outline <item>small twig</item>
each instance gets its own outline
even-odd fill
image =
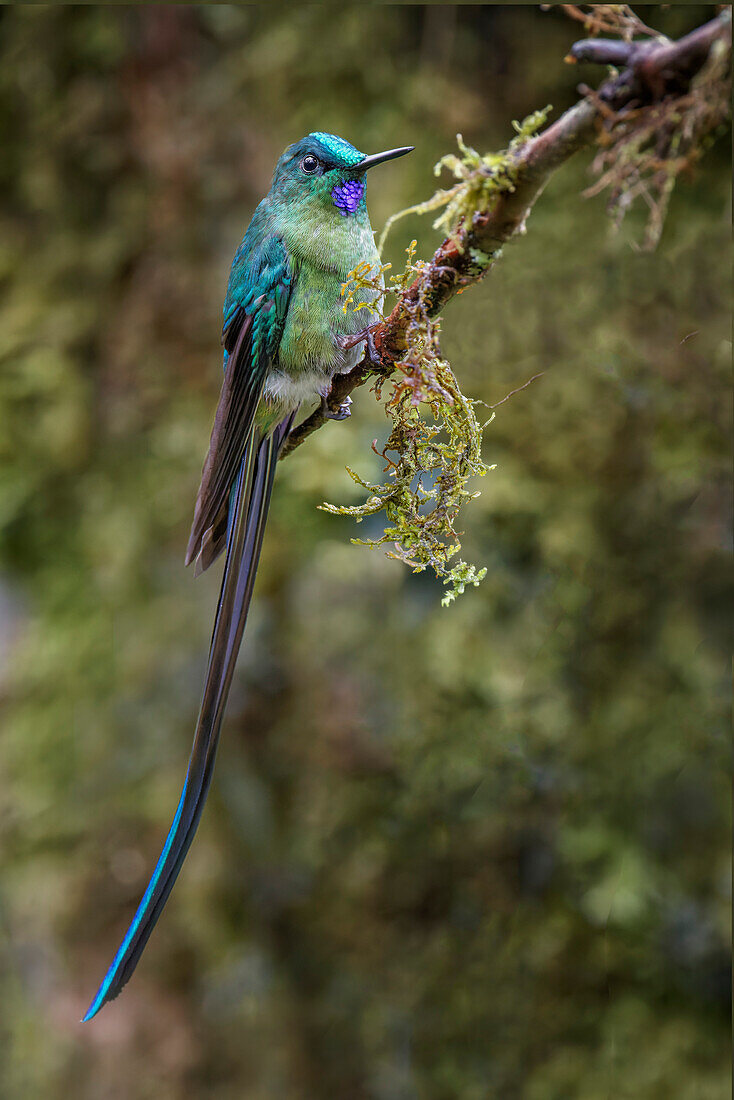
[[[569,56],[576,61],[597,64],[610,64],[618,67],[628,64],[633,53],[636,48],[634,44],[622,41],[595,39],[586,39],[576,42],[570,49]]]
[[[560,4],[561,8],[570,18],[582,22],[587,30],[593,34],[605,33],[622,35],[626,40],[630,40],[634,34],[645,34],[654,38],[658,34],[643,22],[628,5],[591,4],[582,6],[571,4]],[[554,5],[540,5],[545,9],[549,9]],[[591,11],[584,11],[582,7],[587,7]]]
[[[527,388],[533,382],[544,375],[545,371],[541,371],[530,378],[522,385],[511,391],[499,401],[493,404],[486,406],[492,411],[503,404],[516,394]]]

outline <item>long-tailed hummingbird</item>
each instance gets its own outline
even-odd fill
[[[357,266],[366,261],[377,274],[380,266],[365,200],[365,172],[374,166],[412,151],[409,146],[367,156],[338,136],[316,131],[286,149],[277,164],[270,191],[258,206],[233,260],[224,307],[224,379],[200,486],[185,560],[200,573],[225,550],[225,562],[200,710],[183,790],[166,842],[138,908],[107,973],[83,1020],[89,1020],[124,987],[132,974],[173,887],[196,830],[210,785],[222,720],[254,584],[278,456],[301,403],[317,398],[324,403],[334,374],[351,369],[363,355],[364,340],[354,338],[366,332],[370,317],[368,309],[344,311],[340,288]],[[346,404],[335,414],[338,419],[350,414]]]

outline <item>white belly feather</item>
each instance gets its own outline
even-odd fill
[[[264,389],[264,395],[268,400],[275,401],[285,409],[294,409],[304,401],[315,400],[327,395],[331,386],[331,380],[334,374],[347,372],[359,363],[364,353],[364,341],[360,341],[354,347],[344,350],[335,342],[334,346],[335,352],[333,360],[322,369],[310,368],[293,375],[276,366],[271,369],[266,378]]]

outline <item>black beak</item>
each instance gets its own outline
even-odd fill
[[[400,157],[413,151],[414,147],[402,147],[371,155],[366,157],[355,167],[361,172],[386,161]]]

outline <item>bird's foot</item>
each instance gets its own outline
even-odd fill
[[[327,400],[327,396],[322,396],[321,401],[320,412],[326,419],[340,421],[347,419],[351,416],[351,407],[352,402],[351,398],[348,394],[336,410],[332,410],[328,405]]]
[[[337,337],[337,341],[342,350],[347,351],[352,349],[362,342],[366,343],[366,356],[373,366],[379,366],[381,359],[380,355],[377,351],[374,341],[373,333],[376,329],[378,325],[372,325],[349,337],[343,336]]]
[[[369,327],[364,331],[367,352],[367,356],[373,366],[378,367],[381,361],[381,357],[376,348],[373,335],[373,327]]]

